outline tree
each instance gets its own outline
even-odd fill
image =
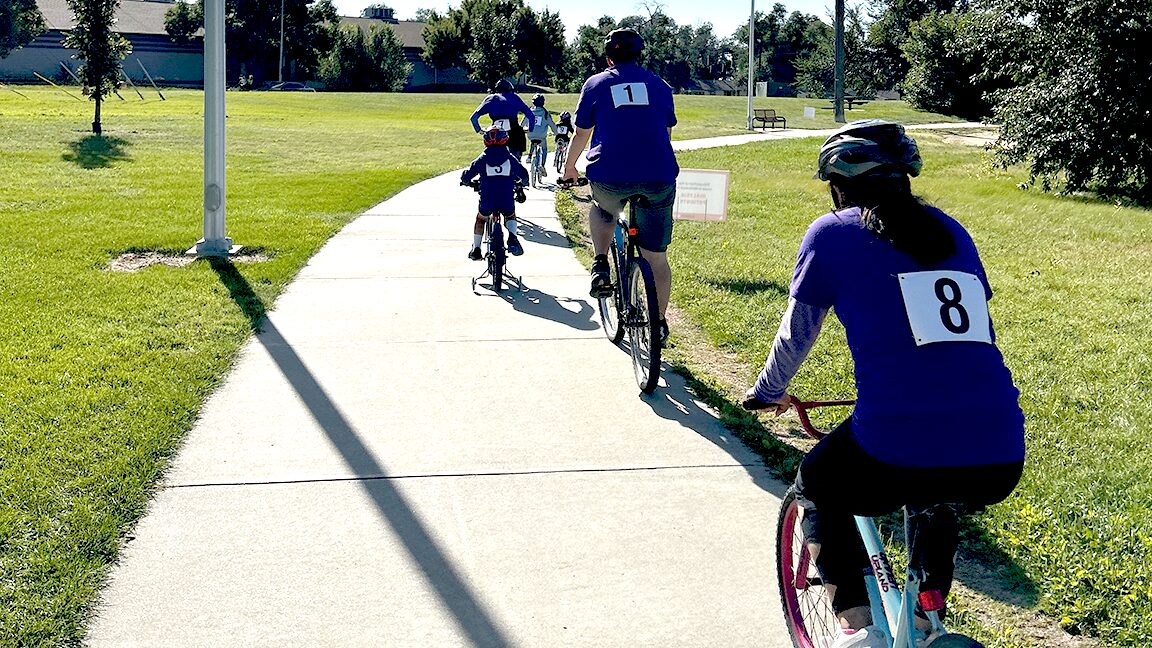
[[[64,46],[79,50],[73,57],[83,61],[78,73],[83,83],[82,92],[95,101],[95,114],[91,132],[101,134],[101,107],[103,98],[120,87],[121,63],[131,51],[131,44],[123,37],[112,30],[120,0],[66,0],[74,15],[76,24],[64,41]]]
[[[357,26],[347,26],[337,30],[334,36],[334,45],[319,63],[318,76],[329,89],[347,91],[397,91],[403,89],[412,67],[404,58],[402,45],[392,29],[388,27],[373,26],[367,35]]]
[[[194,4],[178,0],[165,14],[165,30],[176,43],[187,43],[197,31],[204,26],[203,7],[200,3]]]
[[[28,44],[37,36],[44,31],[45,25],[44,20],[38,8],[35,0],[4,0],[0,5],[0,58],[4,58],[13,50]]]
[[[969,0],[871,0],[869,4],[869,15],[873,19],[868,29],[868,45],[872,50],[878,77],[878,87],[895,88],[903,81],[909,70],[909,64],[904,55],[903,47],[914,23],[931,14],[946,13],[967,8]]]
[[[513,25],[511,2],[498,1],[478,3],[471,26],[471,42],[464,59],[471,78],[481,82],[490,88],[501,78],[506,78],[516,75],[518,61],[514,46],[516,35]]]
[[[803,91],[816,96],[825,96],[832,92],[834,82],[835,66],[834,33],[832,27],[821,22],[808,25],[807,39],[816,44],[816,48],[797,58],[797,85]],[[858,7],[847,8],[845,15],[844,45],[845,49],[845,89],[859,95],[870,95],[877,89],[871,55],[866,43],[866,31]]]
[[[1152,133],[1149,126],[1152,113],[1152,81],[1146,71],[1152,68],[1152,5],[1143,0],[989,0],[976,46],[984,57],[986,74],[1000,73],[991,66],[1000,65],[1017,85],[996,94],[995,116],[1002,125],[995,152],[1001,165],[1028,162],[1031,180],[1046,190],[1059,186],[1068,191],[1091,191],[1152,205]]]
[[[998,84],[990,79],[980,80],[983,62],[978,55],[968,48],[965,33],[974,28],[973,14],[968,11],[942,14],[930,14],[912,25],[909,35],[903,42],[904,55],[910,66],[902,86],[905,99],[913,106],[922,110],[962,116],[971,119],[981,119],[989,115],[991,106],[987,96]]]

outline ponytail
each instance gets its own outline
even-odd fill
[[[839,209],[855,206],[861,207],[861,217],[865,228],[910,256],[920,265],[935,265],[956,253],[956,242],[952,233],[927,202],[912,194],[909,177],[902,175],[890,178],[865,176],[851,179],[834,176],[830,185],[835,205]]]

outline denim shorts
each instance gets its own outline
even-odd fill
[[[613,222],[621,215],[629,199],[635,199],[635,214],[638,231],[638,243],[641,248],[655,252],[665,252],[672,239],[673,222],[672,211],[675,200],[676,183],[636,183],[614,184],[591,181],[592,202],[610,217]]]

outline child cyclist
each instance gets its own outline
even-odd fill
[[[529,178],[527,170],[507,149],[509,138],[508,132],[496,126],[491,126],[483,135],[485,150],[461,175],[461,184],[470,184],[474,178],[479,178],[479,207],[474,226],[473,246],[467,257],[473,260],[481,260],[483,256],[480,248],[483,237],[485,219],[497,212],[505,214],[505,225],[508,231],[507,248],[509,253],[518,256],[524,253],[517,236],[517,221],[515,217],[515,193],[518,185],[526,184]]]
[[[557,152],[557,157],[561,156],[561,150],[565,153],[575,129],[572,123],[572,116],[570,112],[565,111],[560,114],[554,129]],[[557,166],[558,173],[563,171],[563,165],[558,161]]]
[[[529,143],[539,145],[541,160],[541,177],[548,177],[546,172],[548,150],[547,141],[548,131],[556,132],[556,125],[552,118],[551,114],[545,107],[545,98],[543,94],[537,92],[532,99],[533,107],[531,111],[531,116],[534,120],[534,125],[526,118],[522,125],[526,130]],[[533,165],[533,160],[527,160],[529,166]]]
[[[857,399],[853,414],[813,448],[802,461],[794,483],[804,512],[802,527],[842,629],[829,648],[874,648],[886,645],[872,626],[862,572],[869,562],[853,523],[853,515],[878,516],[908,505],[920,507],[946,503],[977,509],[1006,499],[1021,478],[1024,458],[1024,418],[1018,403],[1019,393],[997,347],[987,304],[992,292],[972,238],[959,222],[911,194],[910,178],[922,169],[918,147],[899,124],[873,119],[849,123],[830,137],[819,152],[817,178],[828,181],[835,210],[816,219],[801,242],[786,309],[763,371],[745,397],[744,407],[785,412],[792,400],[784,391],[815,342],[830,308],[843,324],[854,365]],[[920,590],[950,590],[959,535],[958,519],[947,508],[936,511],[923,538],[925,578]]]

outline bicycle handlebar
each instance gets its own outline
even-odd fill
[[[826,436],[827,432],[817,429],[812,423],[808,415],[808,410],[821,407],[836,406],[850,406],[855,404],[856,400],[806,401],[801,400],[791,395],[787,395],[789,408],[795,409],[803,430],[811,437],[818,440]],[[777,404],[767,403],[754,397],[744,399],[742,406],[746,409],[751,411],[767,409]]]
[[[565,181],[562,179],[557,182],[558,186],[562,188],[571,188],[577,186],[585,186],[589,184],[589,180],[585,177],[578,177],[575,181]]]

